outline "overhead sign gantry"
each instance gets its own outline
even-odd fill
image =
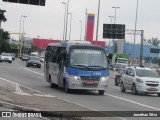
[[[45,6],[45,0],[3,0],[3,2],[9,2],[16,3],[27,4],[32,5]]]

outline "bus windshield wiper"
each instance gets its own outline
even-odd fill
[[[89,68],[88,67],[88,66],[77,64],[73,64],[75,65],[70,65],[72,66],[83,67]]]
[[[104,70],[108,68],[105,68],[101,66],[87,66],[90,67],[96,67],[100,68]]]

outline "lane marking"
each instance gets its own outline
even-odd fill
[[[138,105],[148,108],[152,108],[151,109],[160,111],[160,109],[158,108],[147,105],[140,103],[130,100],[120,97],[109,94],[105,93],[105,95],[119,99],[125,101]]]
[[[45,75],[34,71],[27,68],[24,68],[24,69],[34,73],[37,74],[42,75],[40,76],[44,76]]]
[[[1,67],[12,68],[22,68],[24,67],[20,67],[8,66],[0,66]]]

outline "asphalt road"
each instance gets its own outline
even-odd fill
[[[132,95],[131,92],[127,91],[126,93],[121,93],[120,91],[120,87],[116,86],[114,86],[114,80],[110,78],[109,84],[109,88],[106,92],[104,96],[100,96],[97,92],[88,92],[76,91],[70,94],[65,93],[64,91],[60,89],[50,88],[48,83],[44,80],[43,71],[44,66],[42,63],[42,68],[31,68],[25,67],[25,61],[22,62],[21,60],[17,59],[12,64],[6,63],[0,63],[0,78],[4,78],[8,80],[13,81],[28,87],[42,92],[48,94],[58,97],[63,99],[83,106],[89,108],[93,110],[104,111],[160,111],[160,97],[157,97],[157,95]]]

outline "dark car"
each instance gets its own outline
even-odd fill
[[[25,54],[23,54],[22,57],[22,61],[27,61],[29,59],[29,55]]]
[[[123,72],[123,71],[127,65],[128,64],[115,63],[117,64],[113,64],[113,66],[112,66],[115,71],[117,71],[117,75],[115,77],[115,86],[118,86],[120,83],[121,76]]]
[[[16,56],[13,52],[12,54],[11,52],[12,60],[15,60]]]
[[[41,68],[40,58],[39,57],[35,57],[31,56],[33,57],[30,56],[28,60],[26,62],[26,67],[35,66],[39,68]]]
[[[120,84],[122,73],[123,75],[124,69],[120,69],[117,71],[117,75],[115,77],[115,86],[118,86]]]

